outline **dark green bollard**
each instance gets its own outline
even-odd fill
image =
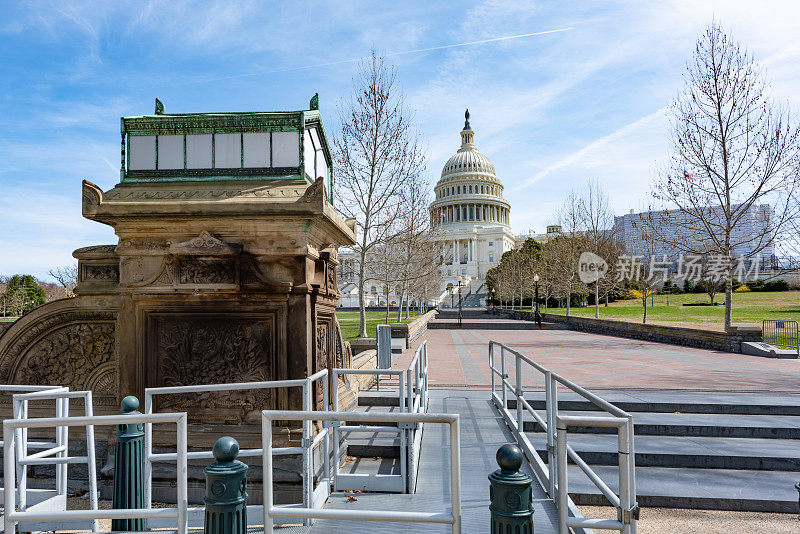
[[[247,465],[237,460],[239,449],[238,441],[231,437],[221,437],[215,442],[212,451],[216,461],[204,469],[206,480],[204,534],[245,534],[247,525],[246,502],[247,498],[246,487],[246,475]]]
[[[532,477],[520,471],[524,457],[522,452],[516,444],[505,444],[498,449],[496,459],[500,469],[489,475],[490,489],[491,533],[496,534],[510,532],[517,534],[533,534]]]
[[[140,509],[144,507],[144,488],[143,423],[117,425],[115,454],[113,509]],[[133,519],[112,519],[112,531],[144,531],[144,522],[142,518]],[[122,415],[141,414],[137,410],[139,406],[139,400],[134,396],[127,396],[121,401]]]

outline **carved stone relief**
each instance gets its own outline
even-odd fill
[[[186,285],[221,284],[236,284],[236,262],[231,259],[201,258],[188,257],[180,258],[179,279],[179,283]]]
[[[150,334],[152,338],[148,386],[167,386],[264,381],[273,379],[274,359],[275,321],[273,315],[254,318],[233,318],[229,316],[211,316],[207,314],[154,314]],[[267,409],[273,405],[272,390],[242,390],[223,394],[213,393],[167,396],[159,399],[161,408],[184,411],[197,411],[198,407],[203,409],[203,416],[233,421],[254,417],[260,410]]]
[[[30,339],[33,329],[45,335],[38,336],[20,351],[20,356],[13,359],[18,362],[10,374],[2,373],[7,379],[6,383],[64,385],[76,390],[90,389],[98,393],[116,394],[115,337],[115,324],[110,314],[73,312],[54,317],[52,321],[45,321],[30,330],[26,338]],[[17,345],[26,345],[24,341]],[[11,357],[13,351],[6,355]]]
[[[119,269],[117,265],[105,265],[87,264],[81,263],[82,275],[81,277],[83,281],[90,281],[115,282],[119,281]]]

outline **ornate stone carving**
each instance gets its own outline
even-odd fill
[[[77,249],[73,253],[73,255],[83,256],[84,255],[115,255],[116,245],[106,244],[108,245],[97,245],[84,247]]]
[[[327,276],[326,280],[327,292],[330,294],[338,295],[339,293],[336,276],[336,270],[335,265],[328,263],[326,264]]]
[[[179,283],[186,285],[217,284],[236,284],[236,265],[235,261],[228,259],[194,258],[188,257],[180,259],[179,278]]]
[[[98,206],[101,204],[103,196],[102,190],[94,184],[86,180],[83,180],[82,185],[82,208],[84,213],[89,206]]]
[[[203,254],[226,255],[235,254],[241,250],[241,246],[226,243],[206,231],[202,231],[198,236],[187,241],[171,245],[169,251],[174,254]]]
[[[117,265],[104,265],[82,264],[82,280],[86,281],[91,280],[109,282],[115,282],[119,281],[119,269]]]
[[[115,383],[115,323],[100,321],[65,322],[79,314],[68,313],[56,317],[47,333],[26,347],[13,372],[8,383],[31,384],[50,384],[68,386],[74,389],[92,389],[101,393],[114,393]],[[107,317],[104,313],[96,316]]]
[[[159,386],[167,386],[264,381],[274,378],[272,373],[274,352],[274,321],[272,317],[244,318],[185,316],[156,317],[153,335],[156,367],[152,376]],[[240,420],[248,415],[272,406],[273,398],[270,390],[246,390],[222,394],[209,393],[163,397],[160,407],[184,411],[202,407],[206,414],[216,409],[221,419]]]
[[[324,181],[322,177],[318,177],[305,191],[299,202],[307,203],[318,202],[324,201],[326,194]]]

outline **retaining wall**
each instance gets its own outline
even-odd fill
[[[751,341],[762,341],[761,327],[733,327],[727,332],[723,332],[663,325],[645,324],[622,321],[542,313],[542,320],[567,329],[637,339],[730,352],[741,353],[741,343]],[[534,321],[534,313],[526,311],[491,310],[496,314],[503,315],[517,319]]]

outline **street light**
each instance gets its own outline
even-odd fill
[[[536,273],[534,277],[535,289],[535,294],[534,298],[535,302],[535,318],[538,326],[541,328],[541,316],[539,310],[538,294],[539,284],[539,277]]]
[[[461,289],[463,285],[462,280],[463,280],[462,276],[458,276],[458,293],[459,297],[458,320],[458,325],[460,329],[462,325],[462,300]]]

